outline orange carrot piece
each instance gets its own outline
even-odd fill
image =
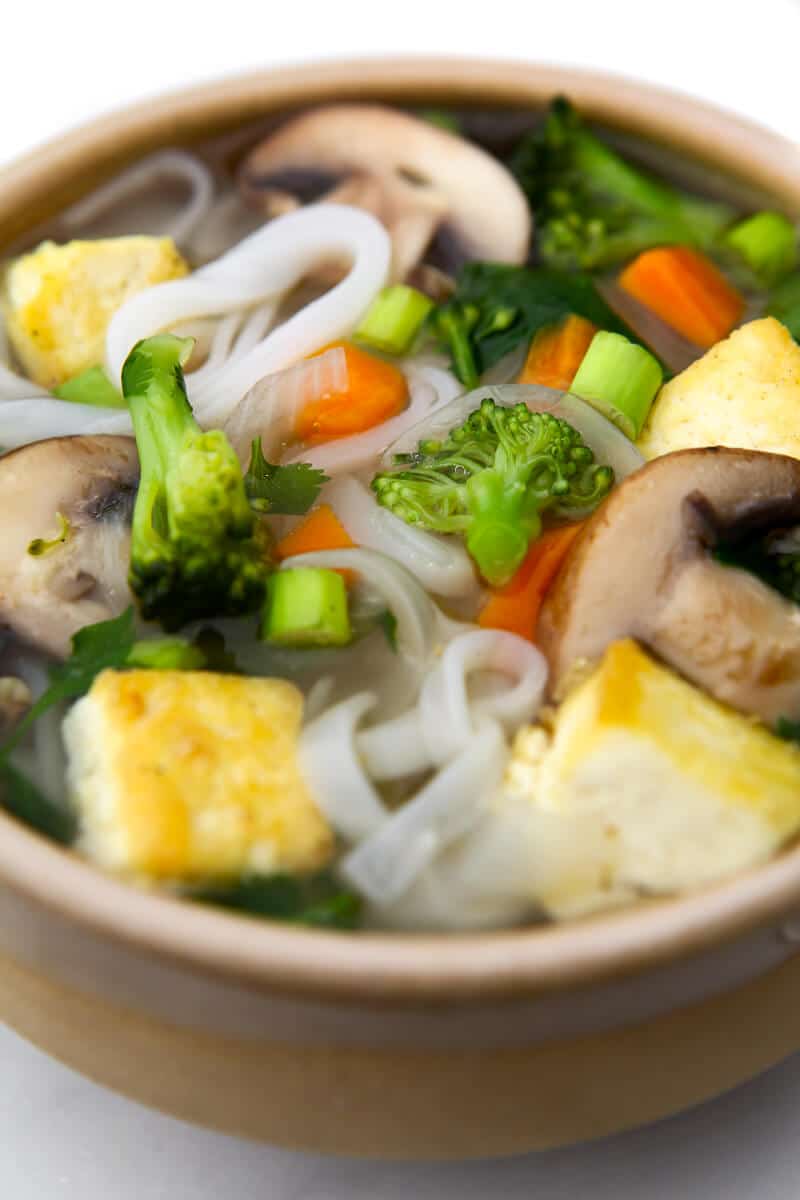
[[[586,318],[571,313],[559,323],[540,329],[533,338],[519,381],[520,384],[536,384],[560,390],[567,390],[571,384],[598,328]]]
[[[329,392],[308,402],[300,413],[295,431],[298,438],[308,444],[315,444],[359,433],[378,425],[401,412],[408,404],[408,389],[405,377],[397,367],[347,342],[337,343],[345,352],[348,379],[347,390],[336,393]]]
[[[664,246],[643,252],[623,270],[618,281],[622,288],[690,341],[703,348],[709,348],[729,334],[741,318],[745,307],[744,299],[711,260],[697,251],[685,246]]]
[[[301,554],[324,550],[352,548],[355,544],[329,504],[321,504],[309,512],[302,521],[276,543],[274,550],[275,556],[280,560]]]
[[[535,640],[535,633],[540,609],[545,595],[563,563],[569,549],[583,524],[579,522],[550,530],[542,535],[534,542],[520,568],[508,584],[493,591],[478,617],[478,624],[484,628],[500,629],[515,633],[531,641]]]

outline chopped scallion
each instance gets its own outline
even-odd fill
[[[762,211],[741,221],[726,234],[725,241],[729,247],[741,257],[763,286],[772,286],[796,267],[798,259],[797,246],[797,235],[794,225],[785,215],[774,211]]]
[[[282,570],[272,575],[268,584],[261,634],[262,640],[286,646],[302,647],[341,646],[352,640],[346,589],[343,577],[335,571],[311,567]]]
[[[126,404],[119,390],[115,388],[102,367],[97,366],[88,369],[66,381],[54,389],[54,393],[57,398],[71,402],[99,407],[118,408],[125,408]]]
[[[401,355],[407,352],[422,324],[434,306],[432,301],[420,291],[407,285],[393,285],[382,290],[371,305],[355,334],[357,339],[383,352],[395,355]]]
[[[589,403],[615,424],[633,441],[638,437],[643,427],[654,399],[663,381],[663,372],[657,360],[644,348],[615,333],[601,331],[595,335],[572,383],[569,391]]]

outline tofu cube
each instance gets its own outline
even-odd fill
[[[780,453],[800,458],[800,348],[783,325],[770,316],[744,325],[663,386],[655,402],[637,445],[648,460],[681,449],[716,445]]]
[[[82,850],[102,867],[139,880],[187,882],[225,880],[246,872],[306,872],[322,867],[333,853],[334,838],[299,772],[296,753],[303,703],[301,692],[288,681],[196,672],[134,670],[124,672],[107,670],[99,675],[88,694],[74,705],[62,726],[69,758],[68,779],[71,796],[82,823]]]
[[[2,287],[2,304],[10,344],[27,374],[39,385],[52,389],[78,373],[103,362],[105,336],[110,319],[128,298],[152,285],[184,276],[189,268],[170,238],[132,236],[85,241],[76,240],[60,246],[47,240],[35,250],[12,261],[6,269]]]
[[[764,861],[800,829],[800,749],[719,703],[651,659],[634,641],[613,642],[596,671],[572,692],[557,711],[549,739],[540,728],[524,731],[517,741],[504,788],[509,795],[528,796],[534,812],[537,854],[532,870],[538,900],[556,917],[566,917],[618,903],[642,894],[671,893],[707,884]]]

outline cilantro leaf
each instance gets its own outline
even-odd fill
[[[118,617],[84,627],[73,636],[71,656],[65,661],[50,668],[50,684],[21,720],[12,734],[0,748],[0,757],[7,755],[19,742],[35,720],[54,705],[66,700],[78,697],[88,691],[97,675],[106,668],[120,668],[126,664],[135,640],[134,611],[132,606]]]
[[[264,457],[260,437],[251,443],[251,460],[244,478],[246,492],[251,505],[256,511],[292,515],[303,515],[315,503],[321,488],[328,478],[323,472],[305,463],[292,464],[284,466],[271,464]]]
[[[775,732],[780,738],[800,744],[800,721],[792,720],[784,716],[780,716],[777,721],[775,728]]]
[[[342,929],[353,929],[358,926],[362,906],[360,898],[354,893],[342,887],[330,872],[323,871],[307,878],[299,878],[284,874],[244,877],[224,887],[211,887],[190,892],[189,898],[202,903],[207,903],[264,918],[319,927]]]
[[[391,610],[387,609],[378,614],[377,621],[377,625],[381,628],[392,651],[397,653],[397,618]]]
[[[2,806],[13,816],[53,840],[65,845],[72,844],[77,834],[77,819],[70,810],[54,804],[17,768],[2,760],[0,764],[0,784],[2,788]]]

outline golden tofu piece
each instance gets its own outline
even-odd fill
[[[706,884],[766,859],[800,828],[800,749],[742,715],[723,706],[650,658],[633,640],[613,642],[595,672],[568,696],[556,713],[551,738],[531,729],[519,735],[506,778],[505,793],[529,797],[537,817],[537,861],[533,867],[538,898],[554,915],[565,916],[607,906],[641,894],[668,893]]]
[[[199,881],[232,878],[244,872],[303,872],[320,868],[333,853],[334,838],[299,772],[296,751],[304,701],[298,689],[287,681],[197,672],[132,670],[125,673],[107,669],[95,681],[89,693],[74,705],[64,723],[70,792],[82,821],[82,847],[88,856],[110,870],[150,880]]]
[[[106,330],[113,315],[131,296],[155,284],[184,276],[190,269],[170,238],[132,236],[84,241],[75,240],[61,246],[49,241],[8,264],[3,280],[2,303],[9,340],[23,368],[35,382],[50,389],[89,368],[103,363]]]
[[[780,453],[800,458],[800,348],[783,325],[770,316],[742,326],[662,387],[637,445],[648,460],[681,449],[716,445]]]

